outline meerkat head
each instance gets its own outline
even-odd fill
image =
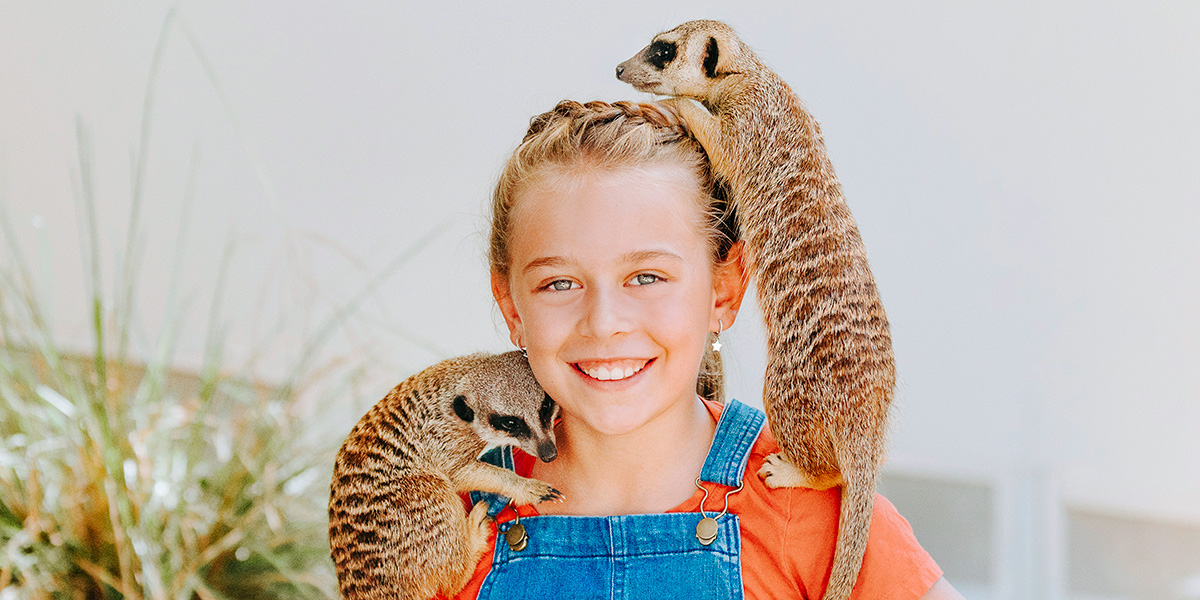
[[[755,60],[752,52],[737,37],[729,26],[718,21],[699,20],[687,22],[669,31],[658,34],[648,46],[634,56],[617,66],[616,71],[617,78],[632,85],[640,91],[691,98],[704,102],[713,97],[720,83],[726,76],[740,72]]]
[[[536,381],[525,357],[515,350],[504,354],[472,357],[476,361],[461,379],[451,402],[453,414],[464,422],[483,440],[491,446],[515,446],[548,463],[558,457],[553,427],[558,410],[557,405]]]

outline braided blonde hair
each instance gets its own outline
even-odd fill
[[[664,105],[622,101],[611,103],[596,101],[583,103],[564,99],[552,110],[534,117],[522,142],[513,153],[499,177],[493,196],[489,259],[492,272],[506,279],[510,273],[510,245],[512,216],[521,191],[538,181],[539,176],[552,169],[563,171],[583,167],[602,170],[639,169],[656,162],[682,166],[693,173],[699,192],[696,199],[704,217],[703,233],[709,245],[714,266],[726,260],[731,246],[737,239],[736,219],[726,198],[725,189],[715,178],[703,149],[677,114]],[[702,397],[723,402],[723,369],[719,355],[707,348],[701,367],[696,390]]]

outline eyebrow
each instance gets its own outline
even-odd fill
[[[673,252],[662,250],[643,250],[639,251],[633,251],[625,254],[620,257],[620,262],[626,263],[641,262],[659,259],[666,259],[680,262],[684,261],[683,257]]]
[[[631,263],[642,262],[660,259],[665,259],[677,262],[684,262],[683,257],[673,252],[662,250],[641,250],[625,253],[618,258],[619,263]],[[535,269],[545,267],[559,267],[573,263],[563,256],[547,256],[536,258],[525,265],[521,272],[525,274]]]
[[[548,256],[538,258],[531,261],[525,265],[521,272],[524,274],[541,267],[556,267],[565,265],[571,262],[561,256]]]

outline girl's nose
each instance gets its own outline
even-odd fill
[[[589,291],[586,310],[581,323],[582,333],[588,337],[599,338],[605,338],[629,331],[631,320],[628,308],[623,305],[622,296],[619,291],[593,286]]]

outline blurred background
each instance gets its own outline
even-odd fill
[[[531,118],[563,99],[648,99],[614,79],[613,70],[658,32],[695,17],[726,20],[794,88],[817,118],[865,241],[893,330],[900,380],[883,487],[954,584],[971,599],[1200,598],[1200,127],[1200,4],[1193,2],[797,2],[413,3],[72,2],[0,3],[0,195],[3,328],[0,486],[0,599],[41,598],[39,590],[75,587],[74,597],[265,597],[236,585],[254,573],[279,597],[332,594],[321,520],[333,452],[360,415],[400,379],[446,356],[510,346],[490,297],[484,255],[485,209],[494,179]],[[732,396],[757,405],[764,359],[762,329],[749,313],[722,337]]]

